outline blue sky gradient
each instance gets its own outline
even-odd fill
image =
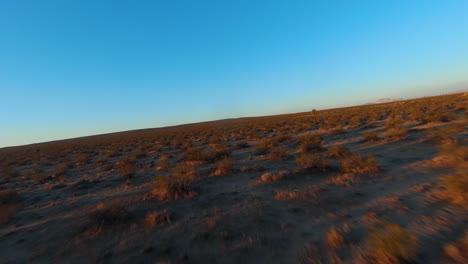
[[[398,0],[346,1],[262,1],[244,0],[230,1],[176,0],[172,1],[62,0],[0,0],[0,147],[118,131],[234,117],[286,113],[366,103],[387,97],[413,97],[451,92],[468,83],[468,1],[460,0],[438,1],[402,1]]]

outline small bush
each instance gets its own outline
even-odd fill
[[[427,133],[427,140],[432,142],[444,144],[445,143],[449,143],[454,142],[456,141],[456,137],[458,133],[463,132],[464,128],[464,126],[459,124],[453,124],[442,128],[438,128],[431,130],[430,129]]]
[[[20,198],[16,190],[0,190],[0,225],[7,224],[10,220],[19,209],[20,207],[19,200]]]
[[[337,229],[335,228],[331,228],[327,233],[327,239],[326,237],[327,243],[328,245],[333,248],[338,249],[343,248],[345,245],[345,239],[341,232]]]
[[[150,227],[155,227],[171,223],[171,213],[166,209],[164,209],[159,211],[153,212],[147,214],[144,221],[144,225]]]
[[[454,173],[443,177],[441,184],[444,188],[446,197],[456,204],[461,205],[468,208],[468,178],[467,167],[461,167]]]
[[[434,160],[438,163],[442,163],[442,164],[450,167],[451,166],[457,166],[465,162],[468,162],[468,146],[461,146],[456,143],[452,143],[450,144],[446,144],[442,146],[442,150],[440,151],[438,156]]]
[[[465,229],[465,235],[458,241],[454,243],[446,244],[448,245],[444,246],[444,251],[447,256],[453,261],[460,264],[468,263],[468,233]]]
[[[258,184],[264,183],[277,181],[284,180],[290,174],[289,171],[285,170],[280,171],[275,173],[268,172],[263,174],[260,178],[261,179],[256,180],[255,183]]]
[[[144,150],[140,149],[136,151],[134,155],[134,156],[136,159],[140,159],[146,157],[147,155],[147,154]]]
[[[189,163],[185,162],[187,163],[182,163],[175,167],[172,171],[172,175],[177,178],[179,179],[183,179],[188,181],[192,181],[196,179],[199,175],[196,165]]]
[[[215,176],[226,175],[232,173],[233,169],[233,160],[230,158],[224,158],[216,163],[216,171],[212,174]]]
[[[324,140],[322,135],[306,135],[299,138],[300,144],[299,151],[302,153],[309,153],[315,151],[321,151],[323,150],[322,145]]]
[[[51,178],[51,176],[45,173],[35,173],[31,175],[32,179],[37,183],[43,183]]]
[[[136,163],[134,160],[126,158],[122,160],[117,163],[119,167],[120,172],[126,177],[130,177],[134,175],[136,171]]]
[[[408,131],[406,128],[400,127],[393,127],[395,128],[391,128],[386,132],[387,136],[388,139],[394,141],[402,140],[406,140],[408,137]]]
[[[255,153],[257,155],[262,155],[267,153],[269,148],[271,148],[273,145],[274,144],[270,141],[266,139],[262,139],[258,145],[257,145]]]
[[[5,167],[0,170],[0,179],[3,179],[8,180],[15,177],[19,176],[19,175],[18,171],[11,167]]]
[[[237,143],[234,148],[236,149],[240,149],[247,148],[250,146],[247,142],[248,141],[241,141]]]
[[[270,149],[269,153],[270,155],[270,159],[273,160],[283,160],[287,159],[287,149],[281,146],[277,146]]]
[[[419,242],[418,238],[410,233],[400,225],[391,223],[386,223],[379,227],[375,227],[371,228],[370,236],[367,241],[367,243],[370,248],[370,258],[378,261],[378,263],[400,263],[415,260]]]
[[[148,198],[155,199],[161,201],[166,201],[182,199],[192,197],[197,193],[192,189],[190,181],[184,179],[180,179],[180,178],[161,175],[154,181],[152,189],[149,194]]]
[[[89,163],[90,159],[90,157],[88,154],[84,153],[81,153],[76,156],[75,161],[79,164],[85,164]]]
[[[367,156],[353,155],[346,158],[342,160],[341,164],[341,168],[343,172],[347,173],[358,174],[368,174],[375,173],[379,171],[380,171],[379,164],[373,155],[369,153]]]
[[[165,170],[169,168],[170,166],[168,161],[169,157],[166,155],[164,155],[158,160],[157,165],[158,163],[157,170]]]
[[[353,154],[350,151],[346,146],[342,145],[336,145],[332,147],[327,151],[335,157],[338,158],[345,158]]]
[[[363,133],[365,143],[366,142],[376,142],[380,140],[380,139],[377,133],[375,132],[365,132],[367,133]]]
[[[316,168],[323,169],[328,167],[328,161],[322,156],[318,154],[309,153],[305,153],[296,158],[296,163],[300,168],[305,169],[311,169]]]
[[[306,189],[300,190],[285,190],[277,191],[275,197],[275,199],[280,200],[288,200],[306,202],[318,203],[319,195],[319,190],[313,186],[311,187]]]
[[[119,203],[102,203],[88,210],[88,228],[92,229],[97,232],[101,231],[106,228],[117,226],[127,223],[129,219],[129,215],[127,211],[124,206]]]

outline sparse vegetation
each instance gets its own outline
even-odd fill
[[[341,168],[343,172],[361,175],[364,174],[371,174],[380,171],[379,164],[375,158],[371,153],[368,153],[367,156],[356,155],[352,155],[342,160],[341,164]]]
[[[368,257],[370,261],[376,261],[373,263],[403,263],[406,261],[412,261],[416,259],[419,244],[419,240],[417,237],[410,233],[403,227],[397,224],[391,223],[384,223],[381,227],[372,227],[367,243],[369,247],[369,255]]]

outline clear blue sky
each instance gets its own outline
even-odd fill
[[[148,1],[88,0],[0,0],[0,147],[110,132],[224,118],[294,112],[365,103],[388,97],[412,97],[443,93],[468,80],[468,0],[432,0],[311,1],[195,0]]]

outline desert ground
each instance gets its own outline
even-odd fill
[[[225,120],[163,128],[132,131],[0,149],[0,263],[432,263],[468,263],[468,95],[461,93],[395,102],[283,115]]]

